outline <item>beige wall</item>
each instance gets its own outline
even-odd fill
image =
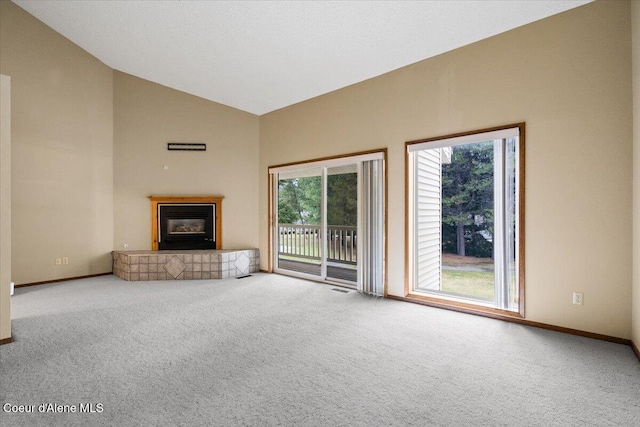
[[[633,253],[633,293],[632,308],[633,312],[632,339],[638,348],[640,348],[640,0],[634,0],[632,3],[632,8],[633,38],[632,42],[633,62],[633,129],[634,151],[633,162],[634,166],[633,191],[633,244],[634,248]]]
[[[599,1],[259,118],[255,116],[157,85],[111,69],[13,4],[0,1],[0,72],[12,77],[13,113],[12,145],[13,239],[13,281],[24,283],[110,271],[109,250],[128,244],[130,249],[150,248],[149,194],[224,194],[224,247],[261,246],[262,268],[266,268],[267,238],[267,166],[276,164],[388,147],[389,197],[389,293],[402,296],[404,284],[404,141],[523,121],[527,122],[526,197],[526,313],[529,320],[627,338],[640,342],[640,273],[632,255],[632,214],[637,258],[639,239],[639,167],[632,179],[632,123],[635,119],[635,148],[639,147],[637,110],[632,120],[630,3]],[[206,153],[167,152],[166,142],[207,142]],[[584,306],[571,305],[571,291],[585,292]],[[54,266],[56,256],[70,258],[69,266]],[[638,59],[635,55],[633,82],[638,82]],[[636,23],[639,8],[636,0],[632,8]],[[636,185],[633,215],[631,182]],[[633,88],[637,102],[639,83]]]
[[[0,340],[11,338],[11,315],[10,294],[11,272],[11,122],[10,77],[0,74]]]
[[[388,292],[393,295],[404,295],[404,141],[526,121],[526,316],[529,320],[625,338],[631,336],[631,203],[632,161],[630,23],[629,2],[595,2],[355,85],[260,117],[260,250],[267,252],[267,166],[388,146]],[[572,306],[572,291],[584,292],[584,306]]]
[[[13,279],[17,284],[107,272],[111,270],[110,250],[113,244],[113,218],[112,151],[113,129],[112,70],[101,62],[12,3],[4,0],[0,4],[0,72],[12,78],[12,253]],[[56,257],[69,257],[69,265],[55,265]]]
[[[129,249],[151,249],[150,201],[146,197],[150,195],[223,195],[223,248],[258,247],[258,225],[256,209],[258,197],[258,138],[259,120],[257,116],[199,98],[121,72],[114,72],[114,173],[115,227],[114,248],[123,250],[126,243]],[[167,142],[195,142],[207,144],[207,152],[167,151]]]

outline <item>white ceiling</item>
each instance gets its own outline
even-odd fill
[[[589,2],[584,0],[374,1],[89,1],[85,0],[45,1],[13,0],[21,7],[114,69],[217,102],[260,115],[347,86]]]

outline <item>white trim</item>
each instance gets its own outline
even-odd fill
[[[269,174],[280,173],[286,171],[290,171],[302,169],[307,169],[315,167],[331,167],[373,160],[384,160],[384,151],[379,151],[379,152],[336,158],[324,160],[320,160],[291,165],[271,167],[268,170]]]
[[[328,198],[327,191],[328,193],[327,167],[322,168],[321,183],[321,207],[321,226],[320,233],[322,244],[320,249],[321,269],[321,273],[320,275],[323,280],[327,279],[328,246],[327,235],[327,206]]]
[[[473,134],[462,136],[412,144],[407,146],[407,152],[410,153],[423,150],[447,147],[487,141],[496,140],[519,136],[519,128],[517,127],[494,131]]]
[[[359,243],[362,242],[362,238],[366,232],[364,230],[364,222],[362,217],[364,213],[363,205],[364,201],[364,188],[363,163],[358,161],[357,166],[357,228],[356,233],[359,237],[360,241],[356,247],[356,257],[357,283],[356,290],[361,291],[364,283],[363,272],[363,245]]]
[[[494,141],[494,228],[493,238],[494,268],[494,300],[495,308],[505,310],[509,310],[508,271],[507,266],[508,258],[507,253],[508,243],[506,242],[507,236],[507,227],[506,223],[508,215],[506,211],[506,157],[504,140],[500,139]]]

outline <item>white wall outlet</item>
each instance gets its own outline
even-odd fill
[[[576,305],[583,305],[583,297],[584,299],[583,293],[575,292],[573,294],[573,304]]]
[[[55,261],[55,265],[61,265],[62,263],[62,259],[60,258],[56,258]]]
[[[67,257],[63,257],[62,260],[62,264],[64,265],[68,265],[69,263],[69,258]]]

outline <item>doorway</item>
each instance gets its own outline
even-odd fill
[[[353,288],[364,292],[382,295],[384,286],[384,152],[270,168],[272,219],[271,233],[272,265],[275,272]]]

